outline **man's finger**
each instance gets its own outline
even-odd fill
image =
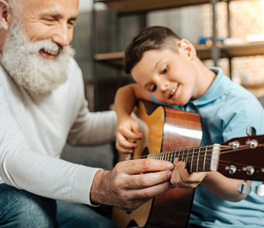
[[[126,184],[127,182],[126,188],[129,189],[140,189],[158,185],[162,183],[167,182],[169,181],[172,173],[171,170],[167,170],[165,171],[164,171],[140,174],[136,175],[129,175],[126,179]]]
[[[174,166],[172,166],[174,165],[170,162],[154,159],[138,159],[140,160],[135,160],[129,161],[126,165],[126,173],[130,175],[135,174],[146,173],[151,172],[155,172],[168,170],[172,170]]]

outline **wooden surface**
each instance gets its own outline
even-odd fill
[[[181,7],[194,5],[210,3],[210,0],[95,0],[95,2],[101,2],[105,4],[108,8],[116,12],[121,13],[129,13],[144,12],[153,10],[157,10],[171,8]]]

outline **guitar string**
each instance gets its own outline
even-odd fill
[[[199,154],[206,152],[200,150],[203,149],[212,148],[212,149],[205,151],[208,152],[213,152],[213,148],[213,146],[204,146],[202,147],[198,147],[182,149],[170,151],[163,151],[159,153],[151,154],[135,157],[137,159],[142,158],[146,158],[149,156],[163,156],[161,155],[168,156],[175,155],[175,153],[178,153],[180,156],[185,155],[186,155],[187,152],[187,155],[201,155]],[[252,150],[256,148],[253,148],[253,149],[246,145],[244,145],[239,148],[235,149],[229,146],[221,146],[220,148],[221,150],[219,154],[222,155],[220,154],[234,153],[243,150],[245,150],[245,148],[252,149]],[[259,148],[264,146],[264,144],[259,144],[258,147]],[[185,153],[185,154],[181,154],[179,153]],[[195,156],[192,157],[195,158]],[[200,156],[196,156],[198,157]]]
[[[166,159],[172,160],[173,157],[173,161],[176,157],[182,158],[179,160],[184,160],[188,158],[189,158],[189,154],[193,164],[202,165],[204,166],[203,161],[204,158],[209,157],[210,159],[211,155],[210,152],[214,151],[213,150],[213,149],[206,150],[209,148],[213,148],[212,144],[209,146],[197,147],[182,149],[174,151],[169,151],[153,154],[146,155],[139,157],[133,159],[141,158],[145,158],[150,157],[148,158],[153,158],[153,156],[160,157],[164,156],[159,160],[168,160]],[[236,149],[234,149],[230,146],[226,145],[220,145],[221,150],[220,155],[223,154],[232,153],[240,151],[246,149],[244,148],[252,149],[247,145],[243,145]],[[230,164],[230,162],[223,160],[219,159],[219,166],[226,166],[223,164]],[[247,164],[240,163],[236,162],[232,162],[232,164],[239,166],[246,166]],[[264,145],[264,144],[260,144],[256,147],[263,147]],[[201,164],[197,164],[198,160],[199,160]],[[254,166],[257,168],[261,168],[262,167]],[[201,151],[201,149],[205,149],[205,151]],[[207,160],[208,163],[211,160]]]

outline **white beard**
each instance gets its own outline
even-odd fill
[[[47,40],[32,42],[28,40],[25,34],[19,26],[13,23],[11,27],[5,43],[1,58],[1,62],[2,64],[10,75],[16,82],[20,86],[34,93],[41,94],[49,92],[56,88],[67,80],[67,71],[70,58],[74,55],[74,50],[69,46],[61,48],[55,43],[49,40]],[[39,52],[42,49],[49,50],[50,53],[55,53],[60,52],[58,56],[54,59],[47,59],[41,56]]]

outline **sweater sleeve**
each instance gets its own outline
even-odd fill
[[[85,97],[84,84],[81,70],[77,64],[74,59],[72,59],[68,74],[68,83],[66,87],[69,86],[63,91],[67,91],[61,98],[61,100],[67,100],[67,103],[65,111],[62,115],[66,113],[70,113],[70,117],[69,117],[71,125],[69,126],[67,140],[68,143],[74,145],[95,145],[107,143],[115,141],[115,134],[117,122],[116,112],[112,111],[90,112],[88,107],[88,103]]]
[[[90,112],[87,107],[85,101],[83,106],[79,112],[77,117],[72,127],[68,136],[68,142],[73,145],[95,145],[112,142],[115,140],[115,135],[117,120],[116,114],[114,111],[94,112]]]
[[[9,107],[6,97],[5,91],[0,81],[0,161],[0,178],[7,184],[13,186],[19,189],[23,189],[38,195],[50,198],[87,204],[91,204],[90,199],[90,189],[95,173],[99,170],[96,168],[92,168],[74,164],[55,158],[32,151],[11,110]]]

